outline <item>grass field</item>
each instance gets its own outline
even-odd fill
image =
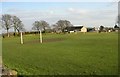
[[[87,33],[85,34],[80,33],[76,34],[45,34],[43,35],[43,39],[45,40],[41,45],[38,40],[39,36],[40,35],[24,35],[24,40],[25,44],[21,45],[20,42],[20,38],[18,37],[3,38],[3,53],[3,61],[6,66],[12,69],[16,69],[20,75],[66,75],[116,75],[118,72],[118,34],[116,33]]]

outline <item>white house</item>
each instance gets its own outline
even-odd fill
[[[81,29],[81,32],[85,32],[83,33],[87,32],[87,28],[83,26]]]

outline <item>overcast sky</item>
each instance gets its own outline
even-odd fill
[[[61,19],[65,20],[65,19],[70,21],[73,25],[83,25],[87,27],[99,27],[101,25],[111,27],[113,27],[115,23],[117,17],[118,11],[118,3],[116,2],[2,2],[0,5],[2,5],[2,11],[1,9],[0,14],[9,14],[17,16],[22,20],[24,25],[27,30],[31,30],[33,22],[37,20],[43,20],[47,21],[50,25],[55,23],[59,20]]]
[[[3,2],[118,2],[120,0],[0,0]]]

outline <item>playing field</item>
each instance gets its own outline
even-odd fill
[[[24,35],[24,43],[22,46],[20,43],[20,37],[16,37],[4,38],[3,40],[3,44],[2,48],[3,52],[3,63],[9,68],[17,70],[20,75],[97,75],[116,75],[118,72],[118,34],[116,33],[85,33],[87,34],[80,33],[76,34],[72,33],[74,34],[43,34],[43,44],[39,43],[39,35]]]

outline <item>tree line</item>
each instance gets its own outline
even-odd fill
[[[9,29],[14,28],[14,34],[16,34],[16,30],[19,35],[20,31],[25,31],[24,25],[20,19],[21,18],[19,18],[16,16],[14,16],[9,14],[5,14],[3,15],[2,16],[2,17],[0,21],[2,28],[4,28],[7,32],[7,36],[9,37],[10,36],[9,33]],[[56,23],[54,24],[50,27],[49,23],[43,20],[39,20],[41,21],[36,21],[31,25],[33,25],[32,29],[35,30],[37,30],[39,33],[40,29],[41,31],[46,32],[46,29],[51,29],[52,26],[53,28],[53,30],[58,31],[56,30],[61,30],[63,32],[65,27],[72,26],[73,26],[70,21],[66,20],[60,20]]]
[[[20,31],[25,31],[24,25],[20,19],[19,17],[8,14],[4,14],[3,16],[2,14],[2,17],[0,21],[0,24],[2,27],[3,28],[7,31],[7,36],[9,37],[10,36],[9,33],[9,29],[14,28],[14,34],[15,36],[18,32],[18,36],[20,33]],[[50,26],[51,25],[47,22],[43,20],[39,20],[41,21],[36,21],[31,25],[33,25],[32,30],[37,30],[39,33],[40,29],[41,31],[46,32],[47,29],[51,29],[52,26],[52,29],[55,33],[57,31],[64,32],[64,29],[67,27],[73,26],[73,25],[70,21],[66,20],[59,20],[54,24]],[[104,28],[104,26],[100,26],[99,28],[100,30],[98,31],[102,32]],[[120,16],[118,16],[118,18],[116,22],[119,24],[120,22]],[[119,28],[119,26],[117,25],[115,25],[114,28]]]

